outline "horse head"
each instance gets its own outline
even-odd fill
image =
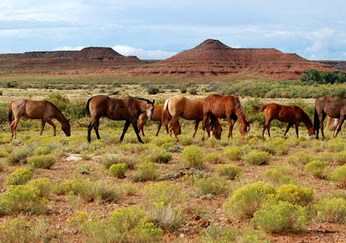
[[[67,137],[71,136],[71,130],[70,123],[70,119],[67,119],[67,121],[62,123],[62,127],[61,128],[63,132],[64,132]]]
[[[240,128],[240,133],[243,137],[244,136],[249,133],[250,129],[250,123],[247,121],[245,121],[241,123]]]
[[[152,101],[148,100],[147,99],[146,109],[147,119],[150,121],[151,120],[154,108],[154,106],[155,100]]]
[[[308,129],[308,135],[311,136],[315,135],[315,131],[314,126],[310,126]]]

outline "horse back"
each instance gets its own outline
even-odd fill
[[[317,98],[315,102],[315,109],[318,114],[324,113],[333,118],[338,118],[342,115],[346,115],[346,98],[337,97],[323,96],[318,98]]]
[[[238,110],[242,109],[241,106],[240,102],[237,96],[232,95],[224,96],[216,94],[214,94],[205,98],[204,104],[203,107],[203,112],[209,112],[213,114],[213,115],[217,117],[222,118],[226,117],[227,112],[229,114],[233,113]]]

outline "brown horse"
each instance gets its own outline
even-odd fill
[[[241,135],[246,135],[249,131],[250,127],[245,115],[243,109],[239,100],[237,96],[232,95],[224,96],[216,94],[212,94],[205,98],[203,106],[203,123],[202,127],[205,132],[207,121],[209,117],[213,116],[217,118],[227,118],[228,126],[229,124],[229,129],[228,138],[232,137],[233,127],[238,118],[241,123],[240,127],[240,131]],[[204,132],[203,134],[203,140],[204,138]]]
[[[181,117],[187,120],[194,120],[195,124],[193,138],[195,138],[196,133],[198,129],[199,124],[203,119],[203,105],[204,99],[198,98],[192,99],[179,95],[168,98],[164,105],[164,110],[166,110],[170,119],[170,133],[174,132],[177,142],[178,140],[177,136],[181,133],[178,119]],[[210,117],[210,125],[213,126],[213,133],[216,138],[220,140],[222,129],[220,122],[214,117]],[[207,127],[209,135],[209,126],[209,122]]]
[[[165,105],[154,105],[154,107],[151,119],[153,121],[157,121],[159,122],[158,129],[156,135],[157,137],[158,135],[162,125],[162,122],[163,120],[165,125],[167,133],[169,132],[168,129],[168,121],[166,121],[168,119],[167,112],[163,110],[163,106]],[[142,135],[145,136],[143,127],[144,127],[145,122],[147,119],[147,115],[146,113],[142,113],[139,117],[138,128],[139,132],[142,132]]]
[[[323,122],[327,115],[330,117],[334,118],[338,118],[338,123],[335,131],[332,137],[336,137],[341,130],[346,114],[346,98],[334,97],[323,96],[316,99],[315,104],[314,121],[316,137],[318,140],[319,130],[320,129],[321,129],[322,139],[325,139],[323,127]]]
[[[262,134],[263,139],[264,137],[264,133],[267,128],[269,138],[270,136],[270,124],[272,120],[276,119],[282,122],[287,122],[288,124],[287,128],[284,134],[285,137],[289,130],[295,124],[296,136],[299,137],[299,126],[300,122],[303,122],[307,128],[310,136],[314,134],[314,127],[311,120],[307,114],[300,107],[296,106],[290,106],[282,105],[274,103],[270,103],[261,107],[253,106],[254,110],[257,112],[263,112],[266,119],[263,129]]]
[[[40,135],[42,135],[46,122],[52,126],[54,131],[54,136],[56,136],[56,125],[52,121],[53,118],[59,121],[62,125],[61,129],[62,129],[66,136],[70,136],[71,134],[69,121],[55,105],[48,101],[44,100],[40,101],[36,101],[25,99],[19,99],[11,102],[9,106],[9,111],[8,120],[10,124],[11,134],[12,132],[12,138],[16,138],[16,129],[18,124],[21,117],[24,116],[30,119],[41,119],[42,121],[41,126]]]
[[[137,125],[137,121],[140,115],[145,111],[149,120],[151,119],[154,106],[154,101],[150,101],[146,99],[130,97],[122,99],[117,99],[113,98],[103,95],[92,96],[87,102],[86,107],[86,114],[91,115],[91,121],[88,127],[88,131],[87,138],[89,143],[91,140],[91,130],[94,128],[97,138],[100,139],[100,136],[98,131],[100,118],[104,116],[110,119],[115,120],[125,120],[125,123],[122,134],[119,141],[123,141],[124,136],[130,124],[132,124],[136,134],[139,142],[143,143],[139,133]]]

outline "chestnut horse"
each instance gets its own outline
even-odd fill
[[[270,136],[270,124],[272,120],[276,119],[282,122],[287,122],[288,124],[284,135],[285,137],[289,130],[295,124],[296,135],[298,139],[299,135],[299,126],[300,122],[303,122],[307,128],[309,136],[314,135],[314,127],[311,120],[307,114],[300,107],[296,106],[290,106],[282,105],[274,103],[270,103],[261,107],[253,106],[254,110],[257,112],[263,112],[266,119],[263,129],[262,134],[262,138],[264,138],[264,133],[267,128],[269,138]]]
[[[200,98],[196,98],[192,99],[179,95],[168,98],[164,105],[164,110],[167,111],[168,115],[170,119],[170,126],[169,128],[170,134],[173,132],[178,142],[177,134],[178,136],[181,132],[181,128],[179,124],[178,118],[181,117],[187,120],[194,120],[195,124],[193,138],[195,138],[196,133],[198,129],[199,124],[203,119],[203,105],[204,99]],[[209,125],[209,119],[207,127],[209,135],[209,127],[213,126],[213,133],[217,139],[220,139],[222,130],[221,124],[219,122],[216,117],[210,117],[210,126]]]
[[[162,125],[162,123],[164,123],[166,128],[167,133],[169,132],[168,129],[168,121],[165,121],[168,119],[167,114],[167,112],[163,110],[163,106],[165,105],[154,105],[153,113],[152,114],[151,121],[157,121],[159,122],[158,129],[156,135],[157,137],[158,135]],[[145,136],[143,127],[144,127],[145,122],[147,119],[147,115],[146,113],[142,113],[139,117],[138,128],[139,132],[142,132],[142,135]],[[163,121],[165,122],[162,122]]]
[[[336,129],[332,137],[336,137],[341,130],[346,114],[346,98],[334,97],[323,96],[316,99],[315,104],[314,121],[316,137],[318,140],[319,130],[320,129],[321,129],[322,139],[325,139],[323,127],[323,122],[327,115],[330,117],[334,118],[338,118],[338,123],[336,127]]]
[[[233,95],[224,96],[216,94],[212,94],[205,98],[203,106],[203,122],[202,126],[204,132],[205,131],[206,126],[208,118],[212,116],[219,118],[227,118],[227,120],[229,127],[228,139],[233,136],[232,133],[234,125],[238,118],[241,123],[240,127],[240,131],[241,135],[245,135],[249,132],[250,128],[249,123],[247,120],[240,102],[237,96]],[[203,131],[203,141],[204,139],[204,133]]]
[[[9,111],[8,120],[10,124],[11,134],[12,132],[12,138],[16,138],[16,129],[18,124],[21,117],[24,116],[30,119],[41,119],[42,121],[41,126],[40,135],[42,135],[46,122],[52,126],[54,131],[53,135],[56,136],[56,125],[52,121],[53,118],[59,121],[62,126],[61,128],[67,137],[71,135],[69,119],[66,119],[62,113],[55,105],[50,102],[45,100],[39,101],[30,100],[26,99],[19,99],[11,102],[9,106]]]
[[[146,99],[140,98],[130,97],[122,99],[117,99],[113,98],[103,95],[97,95],[89,98],[86,104],[86,114],[91,116],[91,121],[88,127],[88,131],[87,138],[89,143],[91,140],[91,130],[94,128],[97,138],[100,139],[99,130],[98,132],[100,118],[104,116],[110,119],[115,120],[125,120],[125,123],[122,134],[119,141],[123,141],[124,136],[130,124],[132,124],[136,134],[139,142],[143,143],[139,133],[137,125],[137,121],[140,115],[145,111],[149,120],[151,119],[154,106],[154,102]]]

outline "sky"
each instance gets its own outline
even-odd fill
[[[275,48],[286,53],[294,53],[311,60],[346,60],[346,0],[340,0],[191,0],[0,0],[0,53],[20,53],[32,51],[77,50],[90,46],[103,47],[111,47],[122,55],[134,55],[142,59],[165,59],[187,49],[191,49],[207,39],[216,39],[233,48]]]

